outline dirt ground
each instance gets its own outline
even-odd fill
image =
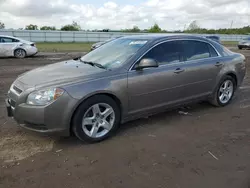
[[[13,120],[6,117],[4,102],[8,89],[18,74],[39,66],[74,57],[79,54],[54,54],[41,54],[35,57],[21,60],[10,58],[0,59],[0,188],[16,187],[21,188],[137,188],[246,188],[250,188],[250,90],[249,65],[247,75],[243,85],[237,93],[231,105],[223,108],[215,108],[206,103],[197,104],[128,123],[123,125],[115,137],[98,144],[83,144],[75,138],[64,138],[43,136],[21,129]],[[247,64],[250,65],[250,50],[241,51],[247,58]],[[178,113],[181,110],[190,114],[186,115]]]

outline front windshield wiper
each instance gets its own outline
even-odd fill
[[[107,68],[102,65],[101,64],[89,61],[84,61],[80,58],[79,57],[79,61],[83,63],[88,64],[92,66],[95,66],[102,69],[106,69],[107,71]]]

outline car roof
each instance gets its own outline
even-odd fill
[[[16,37],[4,35],[0,35],[0,37],[7,37],[14,38]]]
[[[132,39],[149,40],[159,40],[163,39],[161,40],[168,39],[197,39],[208,40],[204,37],[192,34],[145,34],[143,35],[136,35],[126,36],[122,38],[125,39],[123,38],[128,39]]]

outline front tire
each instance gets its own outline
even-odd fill
[[[230,76],[226,76],[222,78],[217,87],[213,95],[212,100],[209,102],[215,106],[222,107],[228,105],[231,101],[234,95],[236,88],[236,83],[235,79]]]
[[[74,115],[72,123],[72,129],[75,135],[81,140],[85,142],[92,143],[101,141],[113,135],[119,126],[120,122],[120,116],[121,116],[119,107],[115,101],[111,97],[104,95],[97,95],[88,99],[79,106]]]
[[[26,51],[22,49],[16,49],[14,52],[14,56],[17,58],[21,59],[26,57]]]

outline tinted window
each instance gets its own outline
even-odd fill
[[[6,43],[19,42],[18,40],[10,38],[5,37],[1,37],[3,38],[0,38],[0,42],[2,43]]]
[[[210,45],[208,44],[210,55],[210,57],[217,57],[218,55],[214,48]]]
[[[217,56],[217,53],[215,51],[208,43],[196,41],[183,41],[185,58],[187,61],[194,60],[202,59],[206,58],[213,57]]]
[[[181,42],[179,41],[174,41],[170,42],[167,42],[160,44],[149,51],[143,58],[150,58],[154,59],[160,64],[168,64],[181,62],[183,58],[182,59],[181,51],[182,53]]]

